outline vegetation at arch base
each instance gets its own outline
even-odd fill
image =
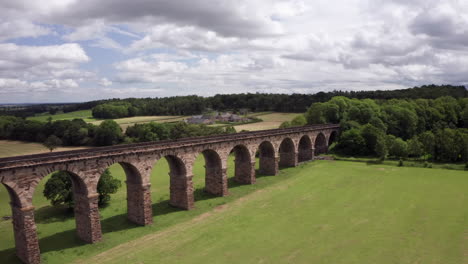
[[[63,171],[59,171],[52,174],[49,180],[46,182],[43,194],[51,203],[51,205],[55,206],[64,205],[70,209],[74,207],[73,190],[72,182],[70,173]],[[113,177],[107,168],[102,175],[98,183],[97,190],[99,194],[98,207],[105,207],[110,202],[111,196],[109,195],[116,193],[121,186],[121,181]]]
[[[340,123],[342,130],[338,141],[332,150],[337,153],[347,155],[376,156],[382,159],[389,157],[398,159],[407,157],[444,162],[468,162],[468,98],[462,98],[456,99],[452,97],[446,96],[435,99],[394,99],[388,100],[354,99],[338,96],[326,102],[313,104],[304,115],[308,124]]]

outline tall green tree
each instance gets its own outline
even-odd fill
[[[112,120],[104,120],[98,127],[96,131],[95,140],[95,144],[99,146],[101,146],[114,145],[122,142],[123,140],[123,136],[121,127],[114,121]]]

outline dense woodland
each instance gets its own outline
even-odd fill
[[[449,96],[440,97],[436,99],[393,99],[389,100],[353,99],[340,96],[333,98],[327,102],[313,104],[304,115],[308,124],[335,123],[341,123],[342,132],[334,151],[347,155],[354,155],[377,156],[383,159],[387,157],[404,158],[408,157],[421,158],[438,161],[451,162],[468,161],[468,97],[456,99]]]
[[[97,118],[115,118],[139,115],[195,115],[211,109],[221,111],[238,111],[244,109],[253,112],[265,111],[288,112],[305,112],[311,104],[318,102],[325,102],[336,96],[344,96],[348,98],[367,99],[415,99],[419,98],[434,99],[443,96],[451,96],[455,98],[468,97],[468,91],[462,86],[440,85],[428,85],[419,87],[398,90],[362,91],[341,91],[321,92],[314,94],[265,94],[261,93],[249,94],[234,94],[216,95],[211,97],[189,96],[182,96],[162,98],[135,98],[102,100],[72,104],[47,104],[16,107],[14,106],[0,107],[0,115],[11,115],[24,117],[46,112],[54,113],[58,111],[68,112],[80,110],[93,109],[93,115]]]
[[[431,99],[443,96],[452,96],[456,98],[464,97],[468,96],[467,90],[462,86],[437,86],[433,85],[401,90],[387,91],[371,91],[345,92],[341,91],[321,92],[314,94],[241,94],[216,95],[212,97],[186,96],[162,98],[151,98],[137,99],[133,98],[121,100],[115,99],[99,104],[93,108],[93,116],[96,118],[116,118],[134,116],[161,115],[193,115],[200,114],[208,110],[213,109],[219,111],[235,111],[246,110],[252,112],[270,111],[281,112],[305,112],[311,104],[318,102],[325,102],[336,96],[344,96],[350,98],[390,99],[393,98],[422,98]]]

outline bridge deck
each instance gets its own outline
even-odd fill
[[[238,139],[258,138],[259,137],[281,135],[296,132],[311,131],[318,130],[339,128],[339,125],[335,124],[327,124],[325,125],[311,125],[300,127],[264,130],[248,132],[241,132],[237,133],[187,138],[183,138],[174,140],[164,140],[153,142],[148,142],[116,145],[112,146],[66,151],[45,153],[41,154],[26,155],[0,158],[0,169],[15,167],[15,164],[19,165],[19,163],[23,164],[29,162],[43,162],[58,159],[75,159],[80,158],[84,159],[83,154],[87,154],[92,156],[108,154],[112,154],[113,152],[122,151],[128,152],[141,150],[142,152],[149,148],[152,150],[159,149],[176,148],[188,145],[193,145],[231,141]]]

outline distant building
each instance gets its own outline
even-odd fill
[[[187,123],[192,124],[212,124],[214,123],[214,119],[212,116],[208,116],[198,115],[197,116],[193,116],[187,119],[186,120]]]
[[[250,119],[245,117],[242,117],[238,115],[230,113],[216,113],[216,115],[201,115],[193,116],[187,119],[186,120],[187,123],[192,124],[208,124],[206,125],[212,124],[216,122],[234,122],[232,123],[246,122],[250,121]]]

